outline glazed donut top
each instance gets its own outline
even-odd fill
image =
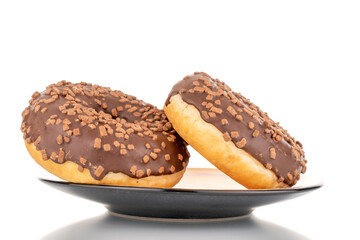
[[[179,94],[185,102],[192,105],[200,111],[203,120],[213,125],[222,132],[225,141],[232,141],[239,148],[244,150],[249,153],[264,165],[268,169],[272,170],[277,176],[279,182],[283,182],[291,186],[295,184],[300,177],[300,173],[304,173],[306,169],[303,149],[301,143],[297,141],[288,134],[289,133],[268,117],[267,113],[262,112],[260,109],[240,94],[234,92],[224,83],[216,79],[211,78],[208,74],[200,72],[195,72],[194,75],[187,76],[176,84],[170,93],[165,105],[168,105],[172,96]]]
[[[37,149],[41,151],[44,160],[50,159],[55,162],[60,164],[66,161],[72,161],[79,165],[78,169],[82,172],[84,168],[88,168],[93,178],[97,180],[102,179],[108,172],[123,173],[131,177],[138,178],[170,174],[183,170],[188,163],[189,155],[183,141],[177,134],[163,112],[155,107],[120,91],[113,91],[109,88],[83,83],[74,84],[64,81],[48,86],[43,93],[35,92],[29,102],[31,104],[22,112],[23,120],[21,128],[27,143],[34,143]]]

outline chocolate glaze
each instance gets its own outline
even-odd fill
[[[291,137],[287,132],[271,119],[255,105],[238,93],[233,92],[225,83],[211,77],[205,73],[198,72],[193,75],[187,76],[174,86],[167,99],[165,105],[169,104],[172,96],[179,94],[185,102],[194,106],[200,113],[203,120],[213,125],[223,133],[231,135],[232,130],[238,132],[238,137],[236,133],[231,137],[228,137],[237,147],[241,148],[250,154],[260,162],[267,168],[272,170],[277,176],[279,182],[283,181],[290,186],[295,184],[300,177],[300,173],[304,173],[306,169],[304,155],[301,144]],[[238,143],[245,137],[246,141],[245,146]],[[227,110],[230,105],[235,111]],[[228,124],[224,123],[223,118],[227,120]],[[271,151],[274,151],[276,155],[271,155]],[[222,112],[216,109],[221,108]],[[220,105],[218,105],[219,101],[214,100],[220,100]],[[211,110],[212,105],[215,109]]]
[[[60,164],[66,161],[72,161],[80,166],[79,171],[83,168],[89,169],[93,178],[98,180],[103,178],[108,172],[123,173],[131,177],[137,178],[170,174],[183,170],[188,163],[189,155],[183,141],[173,129],[162,110],[119,91],[113,91],[109,88],[84,83],[74,84],[63,81],[49,86],[43,93],[34,93],[29,106],[23,111],[23,122],[21,128],[24,134],[24,139],[29,143],[35,143],[37,150],[47,151],[44,157],[50,159],[53,153],[52,161]],[[101,139],[101,146],[100,150],[94,147],[95,138]],[[99,126],[107,126],[106,136],[100,134]],[[126,154],[120,154],[121,147],[125,147]],[[170,154],[170,160],[165,160],[165,154]],[[143,159],[146,154],[149,159],[147,163]],[[110,151],[103,150],[110,145]],[[62,150],[64,154],[64,159],[60,157]],[[72,124],[67,124],[66,118]],[[42,139],[38,143],[39,135]]]

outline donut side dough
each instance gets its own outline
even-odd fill
[[[204,121],[201,117],[199,112],[195,107],[184,102],[179,94],[172,96],[170,102],[167,106],[164,106],[164,110],[169,120],[172,124],[174,128],[183,139],[216,167],[237,182],[250,189],[269,189],[290,187],[282,182],[278,183],[276,174],[270,170],[265,168],[260,162],[251,155],[245,151],[236,147],[232,141],[225,141],[221,132],[213,125]]]
[[[108,185],[132,186],[143,187],[172,187],[178,183],[182,177],[185,171],[185,169],[170,175],[154,176],[150,176],[142,178],[132,178],[125,174],[121,173],[116,173],[110,172],[105,175],[101,180],[95,180],[91,175],[89,170],[85,168],[80,172],[76,163],[69,161],[67,161],[61,164],[56,163],[49,159],[44,161],[40,151],[38,151],[33,143],[28,144],[25,142],[26,147],[32,157],[38,164],[51,173],[60,178],[71,182],[87,184]]]

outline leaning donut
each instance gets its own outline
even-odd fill
[[[285,130],[272,120],[256,106],[247,99],[238,93],[233,92],[226,84],[203,73],[197,73],[187,76],[173,87],[165,104],[164,111],[174,128],[183,139],[219,169],[241,184],[248,188],[257,189],[280,188],[292,186],[300,179],[300,173],[304,173],[306,169],[304,155],[301,144],[289,135]]]
[[[36,162],[53,174],[63,179],[77,183],[115,185],[158,187],[172,187],[180,180],[188,163],[189,155],[183,141],[177,134],[168,121],[163,111],[132,96],[127,95],[120,91],[113,91],[109,88],[83,83],[73,84],[69,82],[62,81],[48,86],[43,93],[35,92],[30,101],[30,105],[23,112],[23,121],[21,127],[27,149]]]

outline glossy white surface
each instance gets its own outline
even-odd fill
[[[309,239],[300,234],[275,224],[261,220],[253,216],[244,217],[237,220],[218,222],[186,223],[160,222],[122,218],[110,215],[106,213],[105,214],[69,225],[50,233],[43,238],[43,240],[61,240],[65,239],[72,240],[85,239],[89,240],[104,239],[102,240],[113,239],[117,236],[123,238],[150,239],[172,239],[176,240],[185,239],[239,239],[240,235],[242,239],[271,239],[278,240],[285,239],[300,240]]]
[[[360,131],[358,125],[359,113],[360,45],[360,10],[358,1],[166,1],[152,0],[148,1],[0,1],[0,74],[2,111],[0,121],[1,131],[0,146],[2,155],[0,167],[1,187],[0,207],[1,239],[39,239],[43,237],[61,237],[60,233],[81,234],[82,229],[88,229],[82,235],[115,232],[114,238],[124,239],[117,227],[133,232],[128,238],[133,238],[144,233],[153,233],[152,227],[105,216],[103,206],[56,191],[38,181],[37,177],[51,177],[31,159],[24,146],[20,130],[21,114],[34,90],[43,90],[46,85],[64,79],[75,82],[86,81],[121,90],[161,107],[174,83],[193,71],[204,71],[224,81],[235,90],[249,98],[303,143],[308,163],[308,175],[322,178],[325,184],[323,188],[304,197],[256,209],[253,220],[233,223],[234,229],[227,231],[225,225],[211,225],[184,231],[184,237],[198,239],[203,235],[209,238],[221,233],[229,233],[224,238],[239,238],[265,232],[268,237],[290,234],[296,239],[297,233],[310,239],[358,239],[358,221],[352,219],[359,215],[358,178]],[[212,167],[209,163],[191,149],[191,167]],[[181,233],[173,228],[156,226],[158,237],[163,233],[170,239]],[[79,225],[71,225],[79,221]]]

